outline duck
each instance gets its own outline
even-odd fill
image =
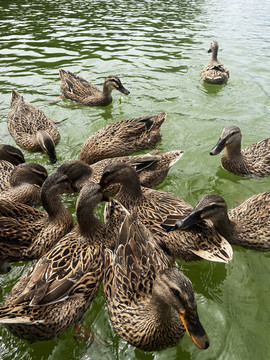
[[[216,41],[212,41],[210,47],[208,51],[208,53],[212,53],[212,55],[211,59],[204,68],[201,75],[201,79],[205,82],[211,84],[219,84],[217,85],[225,84],[227,83],[229,76],[229,72],[224,65],[223,66],[217,58],[218,50],[218,42]]]
[[[11,269],[11,267],[9,263],[5,262],[0,259],[0,274],[4,274],[8,273]]]
[[[5,144],[0,144],[0,180],[1,178],[0,185],[0,192],[8,188],[9,180],[11,171],[15,168],[16,165],[26,162],[23,154],[20,149],[11,145]]]
[[[160,128],[166,117],[166,113],[163,112],[153,116],[149,115],[144,117],[118,121],[108,124],[90,136],[82,146],[78,160],[82,160],[91,165],[92,164],[103,159],[121,156],[129,155],[136,152],[156,147],[157,143],[161,141],[162,136]]]
[[[19,146],[31,152],[43,152],[49,156],[50,162],[54,164],[57,160],[55,147],[59,141],[60,135],[53,121],[40,109],[34,106],[25,100],[23,96],[19,94],[16,90],[12,90],[10,105],[10,109],[7,116],[8,129],[11,135]]]
[[[127,163],[134,168],[139,176],[141,185],[147,187],[154,187],[162,183],[166,177],[170,169],[176,162],[180,160],[184,153],[182,150],[173,150],[165,153],[150,153],[137,155],[103,159],[91,165],[88,164],[81,160],[72,160],[64,163],[57,169],[64,174],[67,175],[75,192],[79,192],[83,185],[90,181],[90,180],[99,184],[104,168],[110,163],[119,162]],[[115,195],[119,189],[119,186],[115,184],[104,191],[107,195]]]
[[[12,334],[22,339],[32,342],[50,340],[60,335],[73,324],[78,324],[96,295],[103,277],[104,269],[104,241],[106,237],[105,224],[95,217],[94,208],[104,199],[99,184],[89,183],[83,187],[77,199],[76,207],[77,223],[73,230],[60,239],[57,243],[32,266],[14,286],[4,304],[0,308],[0,323],[4,324]]]
[[[224,128],[217,143],[210,151],[210,155],[213,156],[219,154],[225,147],[226,151],[222,156],[221,161],[222,165],[226,170],[239,176],[252,177],[261,177],[270,175],[270,137],[253,144],[244,149],[241,150],[241,144],[242,136],[240,128],[234,125]]]
[[[3,198],[12,202],[18,202],[27,204],[31,206],[41,205],[41,187],[44,182],[48,176],[47,170],[41,165],[33,162],[27,162],[18,165],[11,171],[9,181],[4,191],[0,192],[0,202]]]
[[[59,71],[61,82],[61,90],[63,94],[66,98],[84,105],[93,106],[106,106],[112,103],[112,99],[111,92],[115,89],[124,94],[129,95],[130,91],[125,88],[122,84],[118,76],[111,75],[105,78],[102,92],[98,87],[79,76],[69,71],[63,69],[59,69]]]
[[[191,205],[174,195],[167,192],[148,188],[141,186],[138,175],[134,169],[127,164],[121,163],[114,163],[106,166],[101,177],[100,184],[103,190],[109,185],[116,183],[121,185],[119,190],[115,197],[129,212],[135,208],[139,219],[154,235],[156,241],[161,248],[170,255],[180,258],[186,261],[198,260],[202,258],[211,261],[223,262],[228,263],[232,258],[232,249],[230,244],[216,231],[211,227],[206,226],[203,228],[193,229],[186,231],[175,231],[167,232],[162,225],[169,219],[176,217],[178,219],[187,215],[192,209]],[[116,220],[117,221],[118,216],[115,212]]]
[[[211,194],[205,195],[188,216],[184,218],[175,224],[175,228],[185,229],[200,223],[205,219],[210,220],[217,231],[232,244],[259,251],[270,251],[270,190],[253,196],[243,202],[243,203],[227,212],[227,205],[223,197],[215,194]]]
[[[145,351],[154,351],[177,345],[184,335],[186,331],[195,345],[201,349],[209,348],[210,341],[199,319],[192,283],[185,275],[172,265],[162,250],[157,251],[157,245],[153,236],[139,220],[135,211],[130,213],[126,210],[121,209],[122,205],[116,199],[111,199],[106,205],[110,211],[122,214],[126,213],[119,232],[114,249],[105,248],[105,252],[103,290],[110,316],[110,320],[117,334],[131,345]]]
[[[41,194],[42,204],[46,212],[21,203],[16,203],[6,200],[0,200],[0,260],[11,262],[37,259],[47,251],[62,237],[71,230],[73,224],[73,220],[72,216],[61,201],[61,194],[65,192],[71,192],[71,186],[68,177],[60,173],[56,172],[48,176],[42,185]]]

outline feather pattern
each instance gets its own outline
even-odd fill
[[[82,160],[89,164],[92,164],[103,159],[118,156],[128,155],[138,151],[154,148],[161,139],[162,135],[160,129],[161,126],[166,117],[166,113],[164,112],[154,116],[149,115],[145,117],[119,121],[107,124],[106,126],[96,132],[87,139],[83,145],[80,154],[80,160]]]

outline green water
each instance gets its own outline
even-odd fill
[[[255,194],[269,189],[270,179],[245,179],[229,173],[220,167],[220,156],[212,157],[208,154],[224,127],[234,124],[242,129],[244,147],[270,135],[270,83],[269,76],[270,54],[270,4],[268,0],[180,1],[130,1],[118,0],[106,1],[0,0],[1,55],[0,60],[0,115],[0,143],[16,144],[7,131],[6,119],[11,90],[15,89],[59,124],[61,139],[57,147],[58,163],[52,166],[44,155],[22,151],[28,160],[41,162],[51,174],[62,162],[77,158],[82,144],[88,136],[109,122],[167,111],[167,118],[162,127],[163,138],[158,147],[161,151],[180,149],[186,150],[184,156],[171,170],[166,180],[158,188],[173,193],[194,205],[207,193],[217,193],[224,197],[230,208],[237,205],[236,200],[244,200]],[[101,289],[97,297],[85,316],[85,325],[90,327],[94,334],[92,346],[76,341],[73,327],[53,341],[31,344],[13,337],[4,327],[0,327],[0,359],[84,359],[130,359],[237,360],[270,359],[270,316],[269,255],[234,247],[234,258],[228,265],[204,261],[188,263],[178,262],[179,266],[193,282],[201,321],[210,338],[210,348],[204,351],[197,349],[186,334],[177,347],[154,353],[144,353],[127,344],[116,336],[110,324]],[[129,97],[113,92],[114,102],[105,108],[83,106],[61,98],[58,68],[68,69],[102,87],[104,78],[109,74],[118,75],[130,93]],[[213,39],[219,40],[219,58],[231,72],[227,87],[204,86],[200,81],[200,72],[209,59],[208,48]],[[0,276],[0,298],[1,304],[16,281],[31,263],[17,263],[9,274]],[[73,214],[76,197],[64,195],[63,200]],[[102,207],[97,213],[102,217]]]

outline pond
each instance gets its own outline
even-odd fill
[[[239,0],[211,1],[195,0],[152,0],[130,1],[118,0],[104,1],[2,0],[0,5],[1,52],[0,65],[1,78],[0,125],[0,142],[16,145],[7,129],[6,116],[8,112],[11,90],[15,89],[59,124],[61,139],[57,147],[58,163],[51,165],[45,155],[22,150],[27,160],[42,163],[51,174],[63,162],[78,158],[81,147],[87,137],[110,122],[167,111],[167,117],[162,127],[163,137],[157,148],[162,152],[179,149],[186,151],[181,160],[173,166],[164,182],[156,188],[176,194],[194,207],[203,195],[211,193],[223,196],[230,209],[254,194],[269,190],[270,179],[241,178],[221,168],[220,156],[210,157],[208,152],[216,143],[224,126],[239,125],[243,135],[243,148],[270,135],[270,84],[269,75],[270,53],[270,1]],[[101,289],[85,316],[85,324],[94,334],[92,344],[79,343],[73,326],[58,338],[51,341],[30,344],[11,335],[4,327],[0,327],[0,359],[84,359],[127,359],[240,360],[269,359],[270,349],[269,323],[270,319],[269,254],[233,246],[234,253],[233,260],[227,264],[203,261],[186,263],[179,260],[176,264],[193,282],[200,319],[210,338],[210,348],[204,351],[197,349],[186,334],[178,346],[158,352],[143,352],[129,345],[115,334],[111,325]],[[129,97],[113,91],[113,103],[106,107],[87,107],[60,97],[59,67],[69,70],[101,87],[106,75],[118,75],[124,85],[130,92]],[[231,71],[227,86],[203,85],[199,75],[209,59],[208,49],[212,39],[219,42],[219,60]],[[14,263],[11,273],[0,276],[0,299],[2,303],[15,283],[32,263]],[[63,201],[74,215],[77,195],[63,195]],[[102,205],[96,212],[102,218]]]

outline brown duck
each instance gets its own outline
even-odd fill
[[[5,324],[9,331],[18,337],[31,342],[49,340],[59,335],[71,325],[79,322],[96,294],[103,276],[104,266],[104,242],[106,238],[105,226],[94,214],[94,208],[104,198],[99,185],[90,183],[83,188],[77,200],[76,210],[78,223],[73,230],[61,239],[55,246],[39,259],[35,265],[23,276],[13,288],[8,298],[0,309],[0,323]]]
[[[104,293],[109,311],[112,324],[117,334],[132,345],[147,351],[153,351],[177,345],[186,331],[195,345],[201,349],[206,349],[209,345],[209,339],[199,320],[193,289],[190,280],[177,269],[172,267],[162,250],[158,251],[153,237],[137,218],[135,214],[127,213],[121,227],[116,246],[114,250],[106,249],[105,256],[104,289]],[[122,206],[116,200],[111,200],[108,211],[108,224],[110,228],[110,212],[114,213],[123,214]],[[121,208],[117,212],[116,207]]]
[[[207,53],[212,53],[212,55],[211,59],[208,63],[204,68],[201,75],[201,78],[204,82],[212,84],[219,84],[219,85],[227,83],[229,76],[229,72],[224,65],[223,66],[217,58],[218,50],[218,45],[217,41],[212,41],[214,42],[211,42],[210,48]]]
[[[192,227],[196,224],[200,224],[201,220],[210,219],[217,231],[232,244],[237,245],[256,250],[265,251],[270,251],[270,191],[269,191],[252,196],[241,204],[227,213],[227,206],[225,201],[221,196],[215,195],[205,195],[188,216],[176,223],[176,228],[184,229]]]
[[[221,161],[223,167],[230,172],[242,176],[257,176],[261,177],[266,175],[270,175],[270,137],[253,144],[242,150],[241,149],[241,142],[242,136],[240,128],[233,125],[223,129],[222,133],[217,143],[210,152],[210,155],[218,155],[225,147],[226,151],[222,156]]]
[[[47,251],[62,237],[72,228],[73,220],[71,214],[65,207],[61,201],[60,193],[71,191],[70,183],[67,176],[57,173],[53,173],[45,181],[42,187],[41,198],[43,206],[47,213],[20,203],[15,203],[5,200],[0,200],[0,259],[6,261],[14,261],[38,259],[43,254]]]
[[[167,175],[169,170],[182,156],[184,152],[180,150],[176,150],[158,154],[151,153],[139,155],[104,159],[97,162],[90,166],[82,160],[72,160],[61,165],[58,170],[67,175],[75,192],[79,192],[83,185],[89,182],[89,180],[99,183],[101,177],[104,169],[108,164],[118,162],[126,163],[133,167],[139,176],[140,184],[147,187],[154,187],[162,183]],[[115,194],[119,189],[119,185],[115,185],[106,189],[106,194]]]
[[[170,221],[184,217],[192,210],[192,206],[170,193],[153,189],[142,187],[140,184],[139,178],[135,170],[127,164],[121,163],[107,165],[104,171],[100,183],[104,190],[108,185],[116,183],[121,185],[120,189],[115,198],[131,212],[135,207],[139,219],[153,234],[157,243],[171,255],[182,258],[187,261],[196,260],[202,258],[213,261],[224,262],[229,262],[232,258],[232,249],[229,243],[217,233],[213,227],[205,226],[204,228],[192,229],[188,231],[172,231],[168,233],[161,225],[165,223],[170,219]],[[116,219],[119,218],[115,213]]]
[[[166,117],[166,113],[164,112],[154,116],[149,115],[145,117],[119,121],[107,124],[107,125],[99,130],[89,137],[83,145],[81,150],[79,159],[84,161],[89,164],[92,164],[103,159],[132,154],[132,153],[156,147],[157,143],[161,141],[161,133],[160,128]]]
[[[13,202],[17,202],[24,203],[30,205],[37,205],[41,204],[41,186],[48,176],[47,170],[41,165],[36,163],[30,162],[26,162],[28,163],[19,164],[11,171],[9,181],[6,190],[0,192],[0,202],[2,199],[7,200]]]
[[[111,91],[115,89],[127,95],[130,93],[122,84],[118,77],[113,75],[106,77],[103,87],[102,91],[97,87],[91,83],[69,71],[64,70],[60,68],[59,72],[61,80],[61,89],[63,94],[66,98],[85,105],[91,106],[105,106],[110,104],[112,101]]]
[[[37,152],[41,151],[45,153],[49,156],[51,162],[55,163],[57,160],[55,151],[55,147],[60,139],[59,133],[53,121],[47,116],[46,116],[42,110],[34,106],[25,100],[17,91],[13,90],[11,95],[10,110],[7,116],[8,130],[18,145],[25,149],[33,152]]]

